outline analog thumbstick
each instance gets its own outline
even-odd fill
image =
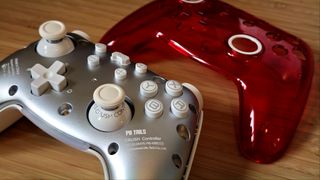
[[[90,122],[93,127],[101,131],[110,132],[117,130],[121,128],[131,120],[132,113],[130,108],[125,100],[125,93],[123,89],[119,86],[115,84],[105,84],[100,86],[95,90],[93,94],[94,104],[90,107],[88,117]]]

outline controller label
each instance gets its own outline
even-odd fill
[[[125,109],[123,105],[119,110],[115,111],[112,113],[107,112],[102,110],[101,109],[98,105],[94,104],[94,106],[93,104],[94,112],[100,116],[100,117],[105,118],[116,118],[120,116],[124,113],[126,109]]]
[[[2,74],[6,76],[11,76],[20,75],[20,70],[19,59],[17,58],[13,58],[15,59],[10,59],[10,61],[9,62],[2,65],[1,68]]]
[[[147,131],[146,129],[134,129],[132,130],[126,130],[125,132],[126,138],[125,140],[128,144],[130,148],[130,150],[134,151],[143,150],[153,150],[166,151],[167,149],[163,140],[162,137],[158,136],[148,136]]]

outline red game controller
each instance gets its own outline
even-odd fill
[[[120,51],[140,61],[145,62],[156,60],[159,54],[164,54],[170,59],[181,55],[199,62],[214,70],[224,74],[237,84],[240,102],[239,120],[237,124],[240,149],[244,156],[258,163],[271,163],[283,155],[293,136],[302,115],[308,96],[313,77],[314,61],[310,48],[301,40],[247,13],[222,2],[214,0],[157,0],[145,6],[123,20],[103,36],[101,42],[107,44],[111,50]]]

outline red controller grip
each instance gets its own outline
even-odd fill
[[[107,44],[110,49],[122,52],[129,55],[134,59],[144,62],[160,59],[164,55],[168,59],[183,55],[199,62],[225,75],[235,82],[238,88],[240,103],[240,118],[237,124],[240,149],[244,156],[256,162],[263,163],[269,163],[275,161],[284,153],[292,138],[302,115],[308,96],[313,76],[314,62],[310,48],[301,40],[253,16],[220,1],[208,0],[197,3],[186,3],[180,0],[175,1],[169,0],[158,0],[147,5],[126,18],[104,35],[100,42]]]

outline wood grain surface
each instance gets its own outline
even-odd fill
[[[319,17],[319,0],[225,0],[225,1],[254,15],[272,24],[305,40],[313,48],[315,59],[315,74],[311,92],[304,115],[293,140],[285,155],[275,163],[266,165],[257,164],[243,158],[239,153],[237,146],[234,129],[233,116],[238,114],[238,97],[235,85],[219,74],[191,61],[181,61],[159,62],[149,65],[151,70],[168,78],[192,83],[198,87],[203,94],[205,102],[204,110],[205,112],[203,129],[189,179],[319,179],[320,159],[319,145],[320,141],[319,114],[320,114],[319,99],[319,36],[320,32]],[[8,55],[38,39],[38,26],[46,20],[55,19],[63,21],[69,30],[80,29],[88,33],[92,41],[97,42],[102,35],[115,24],[135,10],[151,1],[148,0],[59,0],[0,0],[0,61]],[[35,126],[27,118],[23,118],[6,130],[0,133],[0,179],[103,179],[102,169],[98,160],[94,157],[73,149],[50,137]]]

